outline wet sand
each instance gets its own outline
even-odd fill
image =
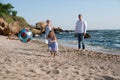
[[[87,50],[79,50],[66,47],[59,44],[59,52],[55,58],[50,56],[50,52],[47,49],[47,45],[44,43],[43,42],[34,40],[30,42],[26,43],[22,43],[21,41],[17,40],[11,40],[4,36],[0,36],[0,80],[120,80],[120,56],[118,55],[104,54],[100,52],[98,52]]]

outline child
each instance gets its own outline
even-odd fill
[[[58,50],[58,46],[57,39],[55,35],[54,31],[50,31],[48,35],[48,46],[51,53],[51,56],[55,57],[56,53],[57,55]]]

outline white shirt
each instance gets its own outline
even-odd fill
[[[50,26],[46,26],[45,35],[45,37],[46,39],[49,33],[52,29],[54,27]]]
[[[75,33],[86,33],[87,27],[87,22],[85,21],[81,21],[79,19],[76,23],[75,29]]]

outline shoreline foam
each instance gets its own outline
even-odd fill
[[[99,46],[93,46],[86,44],[85,43],[86,49],[86,50],[90,50],[103,53],[106,54],[120,55],[120,50],[107,49]],[[64,46],[71,48],[73,48],[77,49],[77,46],[78,44],[75,45],[63,43],[59,41],[59,43],[63,45]]]

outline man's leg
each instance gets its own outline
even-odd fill
[[[82,48],[85,49],[84,38],[84,34],[82,34],[81,37],[82,44]]]
[[[85,49],[85,45],[83,40],[82,44],[82,48]]]
[[[81,47],[80,38],[80,34],[78,34],[78,49],[82,48]]]

